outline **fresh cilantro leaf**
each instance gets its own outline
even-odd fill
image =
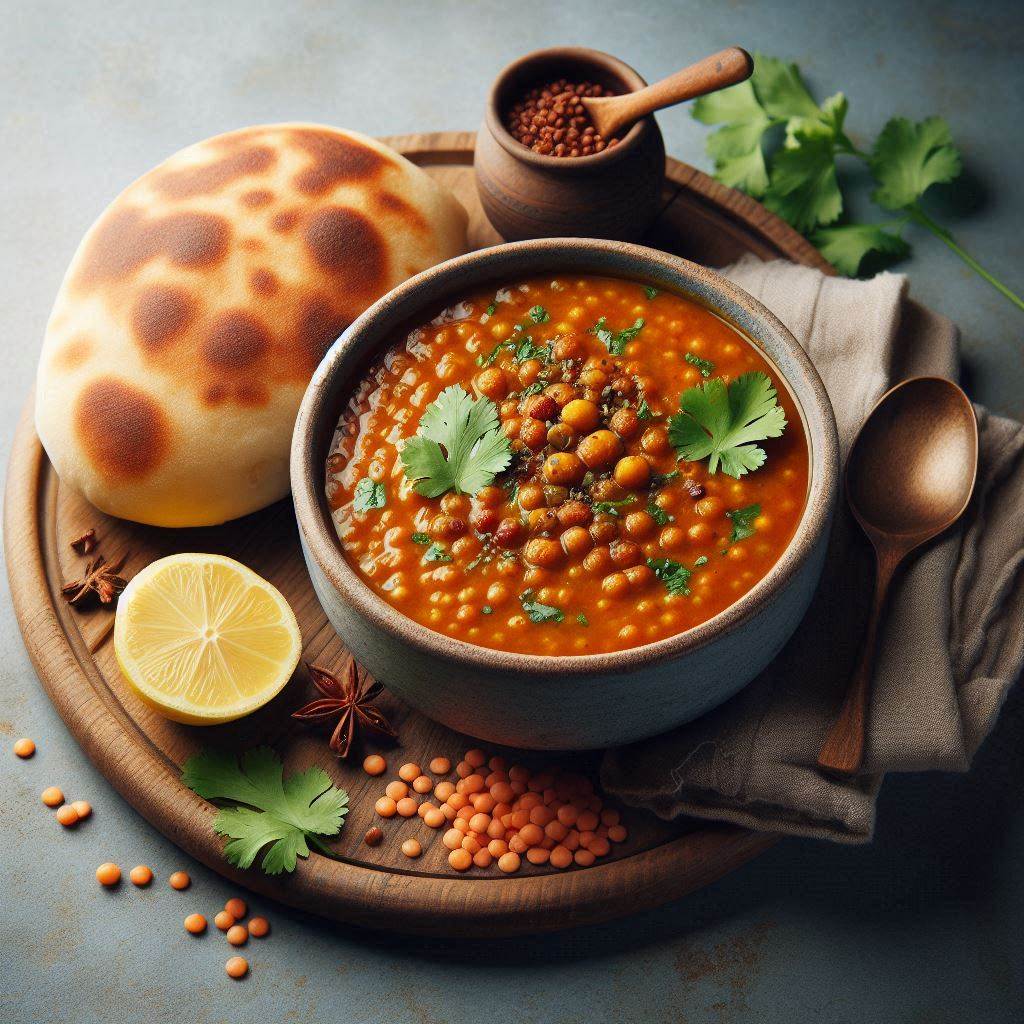
[[[916,124],[904,118],[893,118],[886,124],[875,143],[870,162],[871,170],[879,185],[871,197],[886,209],[896,210],[904,208],[917,201],[932,184],[952,182],[961,172],[961,157],[953,143],[947,122],[939,117],[932,117]]]
[[[652,300],[659,294],[659,290],[655,287],[648,285],[644,285],[643,289],[648,300]]]
[[[814,118],[819,114],[819,110],[802,79],[797,65],[757,53],[755,57],[754,72],[750,82],[762,107],[770,117],[786,120],[797,117]]]
[[[864,259],[872,251],[895,260],[904,258],[909,254],[910,246],[898,235],[892,233],[879,224],[844,224],[820,229],[811,236],[811,240],[824,256],[841,274],[852,277],[857,274]]]
[[[270,747],[259,747],[243,754],[240,763],[234,755],[211,751],[196,754],[184,764],[182,782],[200,796],[212,800],[229,800],[245,806],[221,808],[214,822],[214,831],[229,838],[223,851],[230,863],[242,868],[250,867],[259,853],[266,847],[261,863],[262,870],[271,875],[294,871],[297,857],[309,856],[309,843],[329,853],[315,837],[336,835],[342,826],[348,807],[348,797],[345,791],[334,786],[330,777],[322,768],[315,766],[284,779],[282,762]]]
[[[659,526],[663,526],[673,521],[673,517],[657,505],[656,505],[653,500],[648,503],[646,511]]]
[[[663,582],[669,594],[680,596],[686,596],[690,594],[689,583],[692,573],[688,568],[673,560],[665,558],[647,558],[646,563],[658,579]]]
[[[815,108],[814,114],[791,117],[787,122],[786,144],[791,147],[799,145],[801,138],[818,137],[833,141],[845,148],[851,146],[843,130],[849,103],[843,93],[838,93],[824,100],[820,108]]]
[[[760,467],[767,457],[764,450],[752,442],[781,436],[786,426],[785,412],[777,403],[777,393],[768,376],[759,370],[742,375],[727,385],[718,377],[686,390],[680,397],[681,412],[671,417],[669,423],[669,439],[684,460],[693,461],[709,458],[708,473],[715,474],[720,464],[724,473],[737,478]]]
[[[603,513],[618,517],[619,513],[618,509],[622,508],[635,503],[637,499],[635,495],[630,495],[621,500],[601,501],[594,502],[592,506],[592,511],[596,514]]]
[[[452,385],[444,390],[426,409],[420,421],[417,435],[407,440],[403,446],[400,455],[407,477],[414,482],[415,490],[426,497],[438,497],[450,490],[472,495],[493,482],[495,476],[511,463],[511,444],[500,428],[498,409],[492,401],[483,396],[474,400],[460,385]]]
[[[688,352],[684,355],[684,361],[693,366],[700,372],[701,377],[707,379],[713,375],[715,368],[715,363],[709,360],[699,357],[692,353]]]
[[[545,623],[549,622],[560,623],[564,620],[564,614],[562,610],[556,607],[540,603],[532,599],[534,591],[530,589],[520,594],[520,601],[524,611],[532,623]]]
[[[532,337],[527,334],[518,344],[515,349],[514,360],[519,363],[524,362],[530,359],[539,359],[545,362],[550,362],[551,358],[551,350],[549,346],[541,344],[541,345],[534,344]]]
[[[486,314],[491,317],[496,312],[497,306],[495,302],[491,302],[486,309]]]
[[[528,315],[535,324],[542,324],[550,321],[550,316],[547,310],[542,305],[535,305],[528,311]]]
[[[431,544],[431,538],[427,533],[419,532],[411,534],[411,540],[418,545],[427,545]]]
[[[731,187],[740,188],[754,196],[761,196],[768,187],[768,175],[762,148],[762,140],[766,131],[772,127],[773,121],[756,96],[752,83],[748,80],[727,89],[701,97],[693,104],[693,117],[705,124],[721,124],[725,126],[708,136],[706,147],[715,164],[717,178]]]
[[[384,507],[387,501],[387,492],[385,486],[382,482],[376,482],[367,477],[362,479],[357,483],[354,494],[353,508],[355,512],[359,513]]]
[[[642,397],[638,403],[636,411],[638,419],[643,420],[651,420],[657,418],[650,408],[648,403],[645,397]]]
[[[492,365],[502,350],[515,348],[515,343],[509,339],[497,343],[487,355],[479,354],[476,359],[477,365],[481,367],[488,367]]]
[[[772,163],[771,181],[764,198],[765,205],[802,233],[809,232],[819,225],[834,222],[843,210],[843,199],[837,182],[834,146],[831,139],[801,132],[797,133],[799,144],[794,147],[781,149]]]
[[[637,318],[632,326],[617,332],[613,332],[606,327],[606,317],[602,316],[593,327],[589,328],[588,332],[596,335],[599,341],[605,345],[611,355],[622,355],[628,343],[643,329],[645,322],[643,318]]]
[[[589,621],[586,615],[582,612],[577,614],[576,619],[579,625],[585,627],[589,627]]]
[[[433,542],[423,556],[422,562],[427,563],[437,562],[446,563],[452,562],[452,557],[441,543]]]
[[[742,508],[727,511],[726,516],[732,521],[732,531],[729,543],[734,543],[748,538],[757,533],[753,523],[761,513],[761,506],[757,503]]]

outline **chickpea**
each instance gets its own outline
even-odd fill
[[[608,544],[619,538],[619,527],[615,517],[605,514],[600,514],[590,526],[590,533],[596,544]]]
[[[428,531],[431,537],[436,540],[452,540],[462,536],[467,531],[467,525],[465,521],[459,518],[444,513],[435,516],[431,523]]]
[[[578,378],[578,382],[581,386],[599,391],[607,384],[607,376],[601,369],[592,367],[583,370]]]
[[[508,548],[518,546],[523,538],[523,528],[521,522],[517,519],[509,517],[501,520],[496,529],[494,534],[496,542],[503,547]]]
[[[531,418],[522,423],[519,433],[519,440],[531,451],[535,453],[540,451],[546,443],[547,437],[547,431],[543,421]]]
[[[644,457],[639,455],[627,455],[618,460],[614,468],[613,475],[615,482],[624,488],[633,490],[638,489],[646,485],[650,478],[650,466]]]
[[[583,567],[589,572],[595,575],[605,575],[613,564],[608,546],[595,547],[583,560]]]
[[[626,568],[640,564],[644,561],[644,555],[642,550],[636,543],[629,541],[619,541],[611,544],[610,551],[612,562],[621,568]]]
[[[507,584],[500,582],[495,582],[489,586],[486,594],[487,602],[494,606],[499,606],[504,604],[511,598],[511,589]]]
[[[629,439],[636,434],[640,426],[640,421],[635,410],[628,408],[620,408],[612,415],[609,426],[620,438]]]
[[[584,526],[590,523],[592,519],[592,511],[586,503],[578,500],[565,501],[558,507],[557,512],[559,523],[564,527]]]
[[[477,532],[483,534],[493,533],[501,520],[500,511],[496,508],[477,506],[469,515],[469,525]]]
[[[589,492],[594,501],[617,501],[626,497],[626,491],[610,477],[606,477],[595,481],[589,488]]]
[[[518,493],[518,504],[523,510],[527,511],[544,506],[545,500],[543,488],[540,484],[534,483],[528,483],[521,486]]]
[[[630,588],[629,578],[622,572],[615,572],[604,577],[601,584],[602,592],[608,596],[614,598],[620,598],[626,595]]]
[[[560,423],[553,426],[548,430],[547,437],[547,443],[553,448],[558,451],[566,451],[574,446],[576,439],[576,434],[574,430],[565,423]]]
[[[681,528],[677,526],[667,526],[660,531],[659,538],[659,543],[662,548],[669,550],[677,549],[681,547],[685,544],[687,536],[685,531]]]
[[[612,431],[603,429],[594,432],[585,437],[577,447],[577,454],[589,469],[601,469],[611,464],[620,456],[622,449],[622,445],[619,439]]]
[[[551,420],[555,415],[558,409],[554,399],[548,394],[538,394],[528,398],[523,407],[525,414],[532,419],[543,421]]]
[[[476,494],[475,499],[479,504],[488,507],[494,507],[500,505],[505,498],[505,491],[501,487],[490,485],[482,488]]]
[[[552,398],[558,407],[562,408],[576,398],[576,392],[572,385],[563,382],[559,382],[551,385],[546,388],[544,394]]]
[[[506,437],[512,440],[518,437],[522,422],[520,418],[515,416],[506,417],[502,422],[502,429]]]
[[[655,521],[645,510],[630,513],[625,517],[623,525],[625,533],[630,537],[636,539],[642,539],[651,535],[655,526]]]
[[[570,336],[559,338],[555,343],[553,347],[553,354],[555,359],[561,361],[582,359],[584,353],[582,344],[578,338]]]
[[[713,533],[712,529],[706,522],[699,522],[690,526],[687,531],[687,536],[691,542],[698,543],[705,543],[711,540]]]
[[[615,393],[623,397],[630,398],[636,394],[636,384],[632,377],[622,375],[613,379],[610,386]]]
[[[655,577],[653,570],[649,568],[646,564],[638,564],[625,569],[624,574],[633,587],[645,586],[651,582]]]
[[[695,509],[700,516],[707,518],[713,518],[721,515],[724,509],[724,503],[721,499],[714,496],[706,496],[696,502]]]
[[[600,417],[598,406],[593,402],[582,399],[574,399],[566,404],[561,411],[561,420],[578,433],[585,434],[591,432],[597,427]]]
[[[544,487],[545,501],[548,506],[553,507],[559,506],[567,500],[570,492],[567,486],[547,484]]]
[[[535,509],[530,512],[528,516],[528,522],[529,528],[532,533],[541,533],[554,531],[559,525],[555,509],[544,507],[546,508]]]
[[[536,359],[530,359],[523,362],[519,368],[519,378],[522,385],[527,386],[535,381],[543,368],[542,363]]]
[[[656,456],[668,453],[670,446],[667,433],[664,427],[658,426],[651,426],[644,431],[640,439],[640,447],[647,454]]]
[[[543,469],[544,476],[550,483],[563,486],[572,486],[581,482],[586,472],[586,466],[578,455],[567,452],[561,452],[550,455],[545,461]]]
[[[509,391],[504,371],[496,367],[492,367],[483,371],[478,377],[476,382],[479,392],[495,402],[505,398]]]
[[[562,546],[566,553],[575,558],[579,558],[591,550],[593,543],[588,531],[579,525],[565,529],[560,538]]]
[[[532,564],[548,568],[554,567],[561,563],[564,557],[564,553],[561,545],[558,541],[541,538],[536,538],[529,541],[524,550],[525,559]]]

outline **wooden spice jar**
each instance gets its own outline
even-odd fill
[[[540,154],[514,138],[505,125],[509,108],[536,86],[563,78],[574,82],[593,81],[617,94],[637,90],[647,84],[635,70],[611,55],[577,46],[534,51],[509,65],[501,72],[491,89],[476,147],[474,166],[478,192],[484,211],[496,230],[508,241],[539,237],[589,237],[622,240],[638,240],[658,217],[665,169],[665,154],[662,136],[652,116],[634,124],[616,145],[591,155],[571,158]]]

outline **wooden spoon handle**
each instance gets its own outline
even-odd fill
[[[823,770],[843,777],[855,775],[862,767],[867,728],[868,703],[876,653],[879,623],[893,576],[902,556],[897,554],[879,552],[877,560],[875,591],[860,654],[839,713],[820,750],[817,764]]]
[[[614,125],[606,130],[614,133],[623,126],[634,122],[655,111],[735,84],[749,78],[753,70],[753,61],[749,53],[738,47],[729,47],[642,89],[604,102],[605,108],[610,115],[614,106]]]

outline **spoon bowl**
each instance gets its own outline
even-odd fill
[[[821,747],[817,763],[824,771],[843,776],[855,774],[862,767],[867,727],[867,709],[879,622],[892,579],[898,567],[914,549],[953,526],[966,509],[974,489],[978,458],[978,427],[973,409],[965,393],[953,382],[939,377],[918,377],[903,382],[884,394],[867,418],[852,446],[846,465],[846,492],[851,511],[872,543],[876,558],[875,591],[861,653],[837,719]]]

